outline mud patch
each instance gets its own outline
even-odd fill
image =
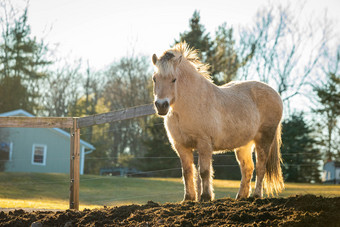
[[[158,204],[151,201],[144,205],[134,205],[115,207],[107,207],[100,209],[77,211],[70,210],[62,211],[41,211],[27,212],[22,210],[18,210],[6,212],[0,212],[0,226],[62,226],[66,227],[71,226],[233,226],[331,226],[340,226],[340,197],[332,198],[328,198],[311,195],[299,196],[284,198],[257,199],[251,198],[237,201],[229,198],[216,200],[212,202],[200,203],[195,202]]]

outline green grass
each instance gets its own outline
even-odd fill
[[[131,178],[109,177],[86,175],[80,177],[80,209],[89,208],[101,207],[105,205],[110,206],[116,206],[126,204],[144,204],[150,200],[161,203],[170,202],[179,202],[183,197],[183,188],[182,179],[166,178]],[[34,208],[59,209],[67,209],[69,197],[69,176],[65,174],[16,173],[0,173],[0,207],[5,208],[17,208],[21,207]],[[302,184],[290,183],[286,183],[286,189],[279,196],[284,197],[299,194],[315,194],[329,197],[334,196],[340,196],[340,185]],[[239,187],[239,181],[219,180],[214,180],[214,185],[216,198],[231,197],[235,197]]]

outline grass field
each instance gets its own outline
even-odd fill
[[[167,178],[127,178],[86,175],[80,177],[80,209],[101,207],[105,206],[115,206],[127,204],[144,204],[150,200],[161,203],[181,201],[183,196],[183,185],[181,179]],[[51,209],[68,209],[69,191],[69,176],[65,174],[16,173],[0,173],[0,208],[28,208]],[[311,194],[322,195],[328,197],[340,196],[340,185],[303,184],[291,183],[286,183],[286,189],[278,196],[283,197],[299,194]],[[219,180],[214,180],[214,185],[216,198],[231,197],[235,197],[239,187],[239,181]]]

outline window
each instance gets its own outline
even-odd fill
[[[47,146],[45,145],[33,144],[32,159],[32,164],[37,165],[46,165],[46,156]]]
[[[0,141],[0,160],[9,161],[13,160],[12,159],[12,144],[13,143],[9,142]]]

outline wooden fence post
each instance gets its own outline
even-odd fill
[[[70,202],[69,206],[71,210],[72,209],[79,210],[79,181],[80,167],[79,163],[80,157],[80,130],[77,126],[77,122],[78,118],[73,118],[73,126],[71,129],[71,133],[70,154]]]

